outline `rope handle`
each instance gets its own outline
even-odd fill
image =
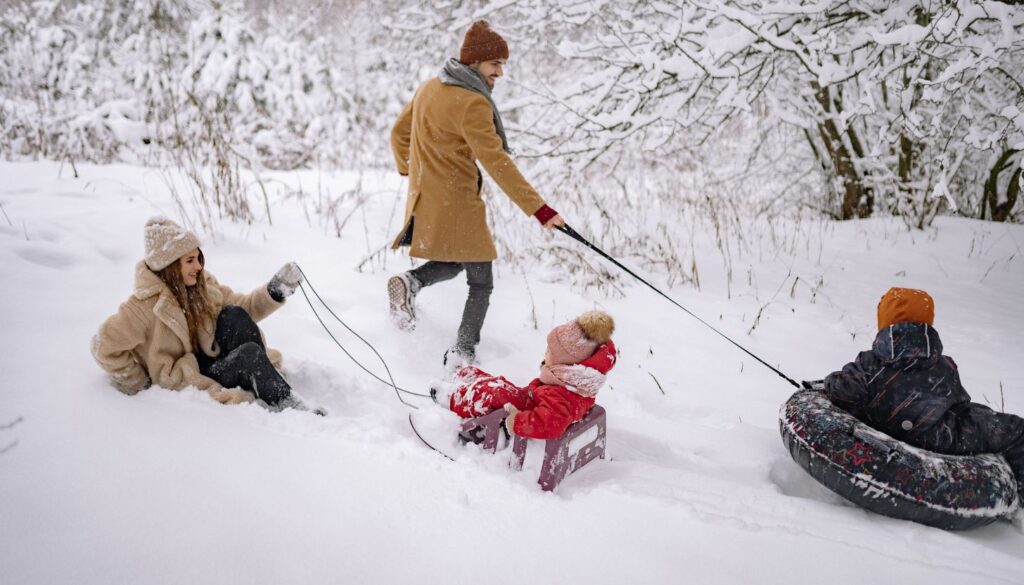
[[[802,387],[797,382],[753,353],[683,306],[646,280],[641,277],[586,239],[567,224],[563,226],[556,226],[557,229],[594,251],[663,297],[677,307],[716,333],[797,388]]]

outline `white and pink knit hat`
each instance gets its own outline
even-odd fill
[[[614,322],[611,316],[601,311],[589,311],[574,320],[558,326],[551,330],[547,337],[548,355],[551,361],[547,365],[567,365],[576,364],[590,357],[600,345],[609,340],[614,330]]]

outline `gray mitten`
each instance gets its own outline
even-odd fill
[[[269,293],[274,300],[278,302],[283,302],[285,298],[294,293],[296,289],[303,281],[302,274],[298,266],[295,262],[289,262],[280,269],[269,282],[267,288]]]
[[[816,380],[814,381],[803,381],[801,385],[804,389],[811,390],[818,392],[825,392],[825,384],[824,380]]]

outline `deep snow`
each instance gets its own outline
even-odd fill
[[[528,473],[507,471],[503,457],[468,452],[453,464],[422,446],[407,427],[407,412],[390,389],[359,372],[322,331],[299,292],[262,325],[271,345],[284,351],[286,371],[298,392],[331,411],[327,418],[292,411],[273,414],[255,405],[223,407],[199,392],[150,389],[130,398],[114,391],[88,352],[97,325],[131,292],[133,267],[142,256],[142,224],[154,213],[181,219],[159,170],[128,166],[82,166],[76,180],[68,164],[0,162],[0,324],[0,370],[5,378],[0,425],[23,419],[0,433],[0,581],[6,584],[81,583],[776,583],[825,580],[834,583],[1024,583],[1024,530],[1005,522],[968,533],[950,533],[866,513],[823,489],[793,463],[779,438],[776,412],[793,388],[641,285],[628,285],[626,298],[609,298],[555,281],[557,267],[532,267],[526,275],[501,265],[479,355],[483,368],[522,383],[535,376],[547,329],[591,307],[601,307],[615,315],[621,357],[598,401],[609,410],[609,461],[596,462],[567,480],[556,494],[541,493]],[[973,399],[1024,415],[1024,369],[1019,350],[1024,282],[1024,227],[941,217],[932,229],[908,232],[896,219],[802,224],[804,243],[789,253],[748,254],[735,260],[730,296],[711,234],[698,234],[702,289],[674,287],[672,297],[797,379],[814,379],[838,368],[871,343],[877,299],[891,285],[927,288],[937,300],[936,326]],[[395,177],[362,176],[366,199],[337,238],[332,225],[313,214],[319,185],[334,196],[356,183],[355,174],[298,173],[271,176],[274,186],[304,180],[306,196],[270,194],[273,225],[219,222],[216,235],[201,233],[209,271],[238,291],[261,286],[285,261],[297,260],[333,309],[383,353],[400,386],[424,392],[456,328],[466,287],[460,279],[428,289],[419,296],[420,323],[412,335],[397,331],[388,321],[384,283],[389,274],[412,265],[403,254],[387,254],[385,270],[357,272],[361,260],[388,242],[405,198]],[[360,360],[379,372],[371,354],[339,326],[335,333]],[[411,397],[435,423],[447,415]],[[536,239],[565,237],[542,231],[520,217]],[[745,234],[761,248],[769,245],[764,232]]]

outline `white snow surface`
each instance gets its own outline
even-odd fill
[[[478,357],[482,368],[522,384],[535,377],[549,328],[597,307],[614,314],[620,358],[597,399],[608,411],[608,461],[597,461],[565,480],[556,493],[540,492],[534,474],[507,470],[507,452],[492,456],[444,442],[459,457],[453,463],[421,445],[407,425],[408,411],[389,389],[356,368],[326,336],[299,292],[261,325],[271,345],[283,351],[288,379],[304,398],[329,410],[327,418],[296,411],[272,413],[256,405],[222,406],[200,391],[151,388],[131,398],[116,391],[90,356],[89,339],[132,290],[133,265],[143,256],[142,224],[153,214],[183,219],[158,170],[131,166],[79,166],[77,179],[68,163],[0,163],[0,324],[0,368],[4,381],[0,411],[0,582],[5,584],[268,583],[643,583],[1024,583],[1024,535],[1020,519],[958,534],[867,513],[825,490],[791,460],[779,437],[777,411],[794,388],[643,286],[629,284],[624,298],[608,298],[558,281],[540,262],[523,276],[501,263]],[[878,297],[891,285],[924,288],[936,298],[936,326],[974,400],[1024,415],[1024,363],[1021,358],[1024,227],[941,217],[926,231],[908,231],[898,220],[880,219],[801,226],[822,239],[779,252],[735,258],[730,294],[712,234],[700,234],[701,289],[678,286],[668,292],[678,301],[798,380],[821,378],[871,345]],[[421,291],[416,332],[399,332],[387,318],[386,277],[413,264],[401,253],[388,253],[384,269],[357,272],[359,261],[391,240],[404,204],[404,184],[390,175],[306,172],[265,176],[270,185],[305,183],[307,196],[282,197],[271,188],[271,226],[264,216],[249,225],[221,220],[213,234],[200,232],[209,271],[238,291],[263,286],[282,264],[296,260],[337,314],[381,350],[400,386],[423,392],[440,374],[441,354],[454,337],[466,289],[462,277]],[[318,187],[340,194],[360,181],[369,195],[338,236],[313,211]],[[413,396],[426,426],[455,428],[455,417]],[[334,333],[367,366],[380,373],[379,362],[341,326]],[[544,232],[522,216],[536,239],[565,237]]]

